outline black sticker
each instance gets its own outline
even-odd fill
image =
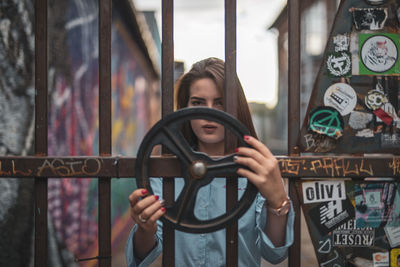
[[[352,10],[354,23],[357,30],[382,30],[385,25],[385,23],[387,19],[387,15],[388,13],[387,8],[354,8]]]
[[[349,200],[345,199],[346,200],[336,200],[322,203],[310,209],[309,214],[311,219],[319,231],[321,235],[326,235],[338,227],[352,218],[354,218],[354,209]]]
[[[327,55],[327,59],[326,64],[328,75],[332,77],[347,77],[351,76],[352,66],[350,53],[345,51],[341,51],[343,52],[339,52],[329,53]]]
[[[327,107],[317,107],[310,113],[309,126],[311,130],[319,134],[325,135],[336,139],[340,138],[343,134],[344,124],[343,118],[339,112],[335,109],[331,107],[325,106]]]

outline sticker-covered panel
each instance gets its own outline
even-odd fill
[[[338,153],[366,153],[370,152],[389,153],[394,153],[400,150],[400,111],[399,90],[400,62],[399,58],[400,50],[400,1],[392,0],[383,1],[353,0],[346,0],[341,2],[325,51],[322,64],[315,83],[304,122],[300,132],[298,143],[302,152],[323,153],[329,152]]]
[[[388,182],[358,182],[347,180],[313,180],[300,182],[296,185],[317,258],[320,266],[397,266],[397,257],[400,263],[400,194],[400,183],[392,181]]]

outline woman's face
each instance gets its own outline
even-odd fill
[[[224,127],[216,122],[198,119],[200,120],[191,120],[191,126],[198,139],[199,150],[212,155],[222,155],[224,152]],[[219,110],[223,110],[223,99],[214,81],[209,78],[202,78],[192,83],[190,87],[190,96],[187,105],[189,107],[205,107],[214,108]]]

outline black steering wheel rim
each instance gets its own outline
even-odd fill
[[[209,220],[199,220],[194,213],[195,196],[200,188],[210,183],[215,177],[233,177],[237,179],[236,171],[238,167],[244,167],[237,164],[233,161],[234,154],[217,159],[210,158],[207,154],[195,151],[187,142],[181,133],[181,125],[186,121],[197,119],[202,119],[216,122],[222,125],[238,138],[239,146],[250,146],[242,140],[244,135],[249,135],[248,129],[232,116],[225,112],[214,109],[202,107],[186,108],[177,111],[166,116],[154,125],[146,135],[141,144],[137,156],[135,172],[136,180],[138,188],[146,188],[150,194],[154,194],[150,184],[149,169],[149,160],[154,146],[161,144],[164,145],[181,160],[181,171],[182,175],[185,180],[185,185],[173,206],[166,206],[166,212],[161,219],[164,223],[178,230],[193,233],[203,233],[215,231],[223,228],[231,222],[238,219],[246,212],[253,202],[258,191],[256,187],[248,181],[247,186],[242,196],[232,209],[217,217]],[[194,164],[199,162],[206,167],[206,171],[200,179],[195,178],[196,175],[193,174]],[[193,191],[196,191],[193,197]]]

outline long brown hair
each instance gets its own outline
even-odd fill
[[[224,84],[225,76],[224,69],[225,65],[223,60],[212,57],[200,61],[194,64],[188,72],[179,78],[175,85],[175,99],[176,109],[187,107],[190,96],[190,86],[199,79],[208,78],[212,79],[215,83],[219,92],[224,100]],[[246,126],[252,136],[257,138],[256,132],[252,120],[251,113],[240,82],[236,74],[234,84],[237,88],[238,95],[237,112],[237,119]],[[191,128],[189,123],[184,123],[182,131],[184,136],[188,141],[191,146],[197,145],[197,138]]]

